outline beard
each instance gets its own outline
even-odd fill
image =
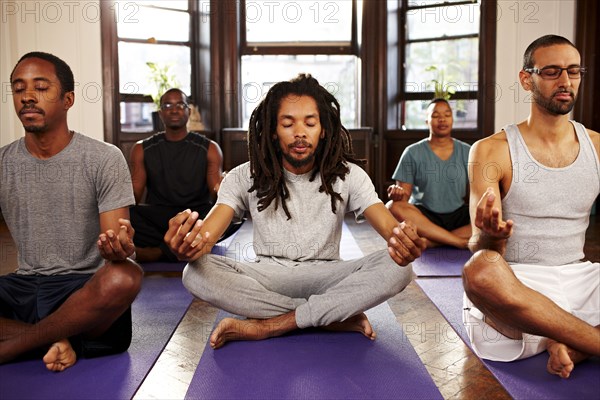
[[[314,152],[310,154],[310,155],[303,159],[297,159],[286,153],[283,153],[283,156],[287,162],[295,168],[300,168],[310,164],[311,163],[315,160],[316,153]]]
[[[23,125],[25,131],[29,133],[42,133],[46,132],[47,128],[47,125],[43,124],[45,125]]]
[[[549,97],[544,97],[543,95],[535,83],[532,82],[532,98],[535,103],[550,113],[556,115],[565,115],[571,112],[573,108],[575,103],[576,97],[573,91],[568,89],[561,89],[556,91]],[[567,102],[559,101],[554,100],[554,96],[559,93],[570,93],[572,97],[571,101]]]
[[[281,154],[282,156],[289,164],[295,168],[300,168],[310,164],[316,159],[316,155],[321,147],[321,142],[318,143],[315,151],[305,157],[307,158],[299,159],[295,158],[288,153],[282,151],[278,142],[276,140],[276,146],[277,152]],[[299,142],[306,146],[310,146],[307,142],[303,140],[299,140]],[[297,142],[288,145],[288,147],[291,148],[297,144]]]

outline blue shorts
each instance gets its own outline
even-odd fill
[[[70,274],[49,276],[35,275],[22,275],[13,273],[8,275],[0,276],[0,316],[6,318],[33,324],[38,322],[52,313],[61,306],[71,294],[83,287],[94,274]],[[131,307],[113,323],[110,328],[99,337],[89,338],[78,335],[69,339],[73,348],[79,357],[87,358],[118,353],[126,351],[130,344],[132,335]]]

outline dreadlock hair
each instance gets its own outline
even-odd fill
[[[349,131],[341,124],[339,102],[309,74],[299,74],[295,79],[278,83],[271,87],[266,96],[253,112],[250,119],[248,135],[248,146],[251,176],[253,183],[248,192],[256,191],[258,198],[258,211],[264,211],[274,200],[276,210],[280,201],[287,218],[292,219],[286,204],[290,194],[285,181],[282,160],[282,155],[277,138],[273,139],[277,128],[277,116],[282,100],[289,95],[308,96],[314,99],[317,105],[320,122],[324,135],[320,140],[315,153],[315,166],[309,181],[313,181],[319,174],[322,184],[318,190],[330,195],[332,212],[336,214],[336,201],[344,202],[341,195],[333,190],[333,185],[338,178],[344,180],[349,171],[348,161],[362,166],[365,162],[354,157]]]

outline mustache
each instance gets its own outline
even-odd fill
[[[306,147],[312,147],[312,144],[305,140],[296,140],[296,141],[288,145],[288,148],[299,147],[299,146]]]
[[[575,94],[573,90],[571,89],[562,88],[553,93],[553,97],[558,94],[566,93],[570,94],[574,99],[575,95]]]
[[[31,105],[27,106],[26,104],[19,112],[19,114],[22,114],[26,112],[33,111],[34,111],[43,115],[46,113],[41,109],[36,107],[36,106]]]

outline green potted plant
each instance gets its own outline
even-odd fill
[[[434,87],[434,98],[442,98],[446,100],[449,100],[451,96],[456,92],[455,88],[446,84],[444,79],[445,79],[445,69],[438,69],[436,66],[432,65],[425,69],[425,71],[430,72],[434,72],[435,75],[433,79],[430,80]]]
[[[149,80],[154,87],[154,92],[150,93],[156,109],[152,114],[153,126],[154,131],[158,131],[165,130],[157,111],[160,109],[160,99],[167,90],[178,87],[179,84],[174,74],[170,70],[173,64],[167,63],[146,62],[146,64],[150,70]]]

